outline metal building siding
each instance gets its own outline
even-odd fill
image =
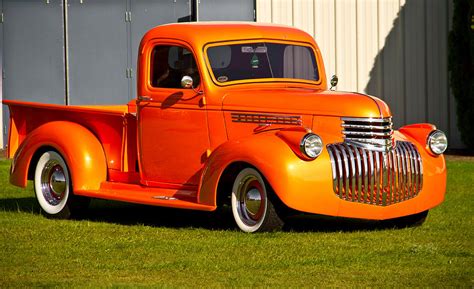
[[[221,0],[199,0],[198,17],[199,21],[226,21],[230,19],[234,21],[254,21],[254,9],[255,9],[253,0],[249,1]]]
[[[356,11],[356,2],[351,0],[337,0],[335,7],[335,20],[336,26],[335,33],[337,46],[336,48],[337,52],[336,59],[336,70],[340,80],[341,86],[337,88],[344,90],[357,90],[357,34]],[[338,49],[341,47],[344,47],[348,49]]]
[[[127,9],[127,0],[107,0],[83,2],[79,0],[70,0],[68,10],[69,67],[69,94],[70,104],[110,104],[125,103],[129,101],[129,82],[126,76],[126,69],[128,65],[128,41],[127,24],[124,20],[124,16]]]
[[[3,46],[4,42],[3,37],[3,1],[0,1],[0,17],[2,18],[0,22],[0,76],[0,102],[2,102],[3,98]],[[0,121],[2,125],[1,127],[0,138],[0,148],[3,148],[4,139],[4,135],[8,134],[7,129],[7,128],[5,124],[3,111],[4,109],[4,105],[0,103]],[[5,107],[6,111],[7,110],[9,109]]]
[[[129,67],[131,67],[134,73],[132,72],[130,97],[131,99],[136,98],[136,78],[137,64],[138,50],[141,39],[148,30],[156,26],[163,24],[182,21],[184,19],[189,19],[190,15],[190,8],[188,0],[165,1],[145,0],[132,0],[130,6],[130,10],[132,14],[132,19],[130,23],[131,29],[131,48],[130,55],[131,63],[129,63]]]
[[[5,71],[6,79],[0,79],[0,100],[5,99],[25,100],[45,103],[76,104],[108,104],[125,103],[136,96],[136,68],[138,45],[143,35],[149,28],[166,23],[190,21],[195,11],[200,11],[201,17],[197,20],[254,20],[255,0],[236,1],[230,0],[99,0],[93,1],[71,0],[0,0],[0,11],[4,13],[5,23],[0,23],[0,65]],[[8,109],[2,107],[0,113],[3,117],[3,126],[8,127],[9,121]],[[0,147],[3,147],[8,131],[3,128],[3,134],[0,138]]]
[[[337,51],[336,46],[336,35],[335,31],[336,27],[335,20],[335,0],[324,0],[320,1],[315,1],[314,4],[314,36],[324,57],[324,63],[328,77],[334,74],[337,74],[336,63],[336,55]]]
[[[51,0],[48,5],[42,1],[25,1],[3,0],[4,21],[3,26],[3,69],[5,74],[3,81],[3,99],[30,100],[34,99],[44,103],[64,104],[65,100],[64,53],[63,38],[63,8],[61,0]]]
[[[410,123],[431,122],[448,134],[451,149],[463,147],[456,124],[455,101],[449,90],[447,64],[447,44],[452,16],[452,3],[448,0],[261,0],[257,0],[257,22],[267,22],[291,25],[307,31],[315,38],[323,54],[327,76],[337,73],[339,80],[338,90],[363,92],[379,97],[390,105],[394,118],[394,122],[397,127]]]

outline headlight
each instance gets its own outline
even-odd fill
[[[300,143],[300,150],[303,154],[309,158],[314,159],[320,155],[322,151],[323,147],[323,143],[321,139],[318,135],[311,133],[309,133],[304,136]]]
[[[432,152],[437,155],[444,153],[447,148],[448,144],[446,135],[441,131],[439,130],[435,130],[429,134],[427,141],[427,145]]]

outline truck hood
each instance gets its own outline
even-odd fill
[[[224,97],[222,104],[223,109],[229,111],[245,111],[275,113],[285,113],[330,116],[373,117],[375,118],[392,116],[390,110],[386,103],[375,97],[367,95],[356,93],[329,91],[325,91],[301,88],[280,88],[276,89],[254,89],[229,91]]]

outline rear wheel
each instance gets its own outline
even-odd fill
[[[232,190],[231,201],[232,210],[235,221],[238,227],[245,232],[272,231],[281,229],[283,222],[278,215],[269,195],[268,186],[259,172],[252,168],[245,168],[239,173],[235,179]]]
[[[89,202],[88,198],[74,196],[72,190],[71,179],[68,167],[61,155],[54,151],[47,151],[41,155],[37,163],[34,176],[34,188],[36,197],[43,212],[46,216],[52,218],[65,219],[71,217],[72,214],[79,212],[79,210],[86,208]]]

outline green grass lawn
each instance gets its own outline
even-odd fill
[[[233,229],[231,221],[211,213],[167,209],[94,200],[86,216],[81,219],[63,221],[49,220],[40,214],[31,185],[25,191],[8,184],[9,161],[0,160],[0,287],[123,287],[202,287],[242,286],[317,287],[327,286],[362,287],[453,286],[474,287],[473,214],[474,161],[448,161],[448,189],[445,203],[431,211],[425,224],[419,228],[393,229],[382,228],[375,223],[333,219],[311,219],[297,220],[282,232],[258,234],[245,234]]]

